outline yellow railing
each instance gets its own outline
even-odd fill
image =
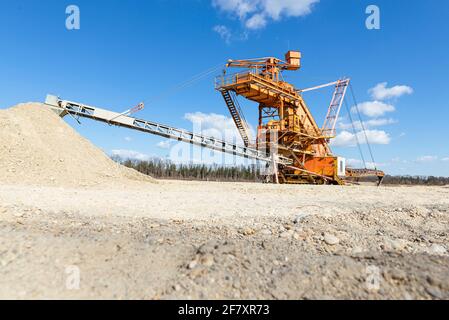
[[[249,80],[251,75],[252,76],[257,76],[260,72],[253,70],[249,71],[248,71],[226,75],[217,76],[215,79],[215,89],[219,89],[227,86],[236,84],[240,82]]]

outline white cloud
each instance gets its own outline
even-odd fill
[[[279,19],[284,15],[288,17],[297,17],[306,15],[311,13],[313,4],[320,2],[317,0],[266,0],[264,5],[265,11],[269,16],[275,20]]]
[[[360,168],[364,167],[364,164],[362,160],[356,159],[346,159],[346,163],[347,167],[352,168]],[[387,165],[382,163],[366,162],[366,169],[375,169],[384,166],[386,166]]]
[[[222,25],[217,25],[213,27],[213,32],[214,30],[217,34],[218,33],[222,40],[229,44],[231,41],[232,34],[231,32],[226,26]]]
[[[352,146],[356,146],[355,135],[347,131],[342,131],[342,132],[338,134],[336,138],[331,141],[331,145],[337,147]]]
[[[287,17],[297,17],[304,16],[311,13],[314,4],[318,3],[320,0],[212,0],[212,5],[222,11],[230,13],[240,19],[248,29],[259,29],[265,27],[269,19],[277,21]]]
[[[194,113],[189,113],[185,114],[185,119],[189,120],[193,124],[194,130],[192,131],[211,137],[227,141],[231,141],[239,143],[243,143],[239,133],[232,119],[223,115],[212,113],[207,114],[200,112],[196,112]]]
[[[124,138],[125,141],[130,142],[132,141],[132,138],[128,136]]]
[[[363,164],[362,160],[354,159],[348,158],[350,159],[346,159],[346,165],[349,167],[359,167],[363,165]]]
[[[445,158],[440,159],[445,162],[449,162],[449,157],[445,157]]]
[[[259,29],[260,29],[266,26],[267,22],[266,18],[264,15],[260,14],[256,14],[254,15],[246,21],[245,26],[249,29],[254,29],[252,30]]]
[[[168,140],[164,141],[159,141],[161,142],[157,143],[157,147],[163,149],[169,149],[171,145],[170,141]]]
[[[384,103],[380,101],[371,101],[369,102],[364,102],[357,105],[360,112],[369,117],[379,117],[389,112],[393,112],[395,111],[395,107],[393,105]],[[351,111],[356,113],[356,107],[354,106]]]
[[[212,5],[218,8],[223,11],[230,12],[237,15],[241,19],[245,18],[248,14],[256,10],[256,5],[261,1],[257,0],[212,0]]]
[[[364,126],[365,129],[383,126],[397,123],[397,121],[393,119],[389,118],[379,118],[377,119],[373,119],[366,121],[363,122],[363,127],[361,121],[354,121],[354,126],[356,130],[362,130]],[[338,127],[343,130],[347,130],[353,128],[352,124],[350,123],[338,122]]]
[[[428,155],[424,156],[418,157],[416,161],[421,163],[426,162],[432,162],[438,160],[438,157],[437,156],[433,156]]]
[[[148,160],[152,157],[150,156],[133,150],[119,149],[117,150],[112,150],[111,153],[113,156],[117,156],[123,159],[128,159],[146,161]]]
[[[372,87],[369,91],[374,100],[383,100],[400,97],[406,94],[412,94],[414,90],[410,87],[405,85],[399,85],[388,88],[387,85],[389,84],[385,82],[377,84],[373,89]]]
[[[408,164],[409,162],[408,160],[404,160],[399,157],[396,157],[390,160],[392,161],[390,162],[395,163]]]
[[[368,140],[370,144],[376,144],[385,145],[390,143],[391,139],[389,135],[389,134],[382,130],[366,130],[366,135]],[[356,134],[360,141],[364,141],[366,139],[363,139],[364,135],[362,132],[360,132]]]
[[[335,147],[353,147],[357,145],[357,139],[360,144],[366,144],[366,140],[364,132],[360,131],[356,135],[350,132],[346,131],[342,131],[342,132],[338,134],[336,138],[332,140],[331,145]],[[366,130],[366,135],[370,144],[374,144],[385,145],[389,144],[391,140],[390,135],[384,131],[380,130]]]

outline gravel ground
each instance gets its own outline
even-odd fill
[[[120,185],[68,188],[0,184],[0,299],[52,299],[56,298],[119,299],[337,299],[449,299],[449,187],[375,187],[288,186],[236,183],[206,183],[172,181],[156,183],[131,183]]]

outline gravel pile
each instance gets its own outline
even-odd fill
[[[108,183],[113,181],[130,180],[147,181],[151,179],[136,172],[115,163],[102,151],[81,136],[57,115],[44,105],[39,103],[26,103],[4,110],[0,110],[0,181],[5,184],[23,184],[69,186],[87,186]]]

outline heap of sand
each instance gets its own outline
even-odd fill
[[[22,184],[68,186],[89,186],[114,182],[125,183],[131,181],[154,181],[154,180],[135,171],[124,167],[111,160],[104,152],[82,137],[56,114],[43,104],[39,103],[26,103],[4,110],[0,110],[0,184]]]

